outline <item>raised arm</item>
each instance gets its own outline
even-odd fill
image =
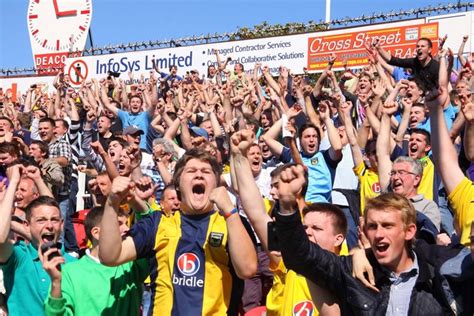
[[[469,161],[474,162],[474,102],[473,104],[470,99],[469,101],[462,105],[461,109],[465,119],[465,123],[464,144],[465,154]],[[467,96],[466,99],[467,102]]]
[[[123,241],[120,233],[117,215],[118,214],[121,202],[129,192],[129,191],[133,186],[129,177],[123,177],[119,176],[113,180],[111,192],[105,204],[104,211],[100,226],[102,234],[99,243],[100,251],[99,256],[102,263],[109,266],[117,266],[136,259],[137,255],[136,249],[132,237],[127,237]]]
[[[267,223],[272,221],[270,217],[267,213],[265,207],[260,191],[253,177],[249,162],[246,157],[246,153],[253,142],[254,134],[248,130],[243,130],[233,134],[231,140],[231,147],[232,159],[234,166],[234,170],[239,170],[234,174],[239,186],[245,188],[239,195],[243,208],[264,248],[272,261],[277,264],[280,259],[269,252],[268,249]]]
[[[379,180],[381,187],[383,191],[387,190],[390,182],[390,178],[389,174],[392,168],[392,162],[390,158],[390,154],[391,150],[390,146],[391,140],[390,141],[391,135],[390,116],[395,112],[397,107],[396,103],[384,104],[384,112],[381,119],[380,129],[378,137],[376,143],[376,150],[378,166],[378,170]]]
[[[6,263],[10,257],[12,253],[13,249],[13,244],[9,241],[9,236],[11,225],[11,216],[13,212],[13,208],[14,204],[16,190],[20,181],[21,174],[23,169],[22,165],[17,164],[7,169],[8,182],[9,182],[8,188],[5,189],[5,185],[6,181],[4,179],[2,184],[0,184],[2,190],[6,190],[2,200],[0,202],[0,218],[3,218],[0,222],[0,263]]]
[[[105,108],[106,108],[110,111],[116,116],[118,115],[118,109],[115,105],[110,102],[107,94],[105,82],[103,82],[101,86],[100,92],[100,96],[101,102]]]
[[[429,109],[431,132],[431,142],[434,160],[448,193],[452,192],[465,176],[457,163],[458,159],[457,151],[451,141],[444,117],[443,110],[444,105],[449,99],[448,90],[441,85],[438,91],[430,91],[427,96],[425,102]]]
[[[284,146],[276,139],[279,137],[282,126],[282,119],[281,119],[274,123],[274,125],[263,135],[263,139],[265,143],[269,146],[269,148],[274,155],[279,156],[281,155]]]
[[[458,55],[459,61],[462,67],[463,67],[466,65],[467,61],[465,57],[464,56],[464,51],[465,45],[468,40],[469,36],[468,35],[464,35],[460,46],[458,50]]]
[[[329,105],[323,102],[320,103],[319,112],[321,117],[326,125],[327,133],[331,146],[329,149],[329,155],[333,161],[340,161],[342,158],[342,143],[337,128],[335,127],[329,112],[330,112]]]
[[[364,162],[362,152],[360,148],[357,140],[356,131],[354,127],[352,122],[350,113],[353,105],[351,101],[347,101],[341,105],[339,109],[339,114],[342,119],[346,132],[351,149],[354,165],[355,168]]]

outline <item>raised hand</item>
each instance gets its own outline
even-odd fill
[[[147,200],[154,195],[155,192],[158,187],[149,176],[145,176],[136,181],[135,182],[135,195],[141,199],[145,201]]]
[[[297,166],[292,166],[282,171],[280,175],[280,180],[278,186],[278,194],[280,205],[282,209],[281,211],[293,212],[296,205],[296,200],[298,195],[301,191],[306,181],[304,173],[304,169],[302,165],[295,165]]]
[[[128,155],[131,160],[131,165],[133,170],[134,169],[140,166],[141,161],[142,157],[140,149],[138,145],[134,144],[131,144],[126,150],[127,155]]]
[[[474,121],[474,105],[473,103],[469,101],[461,106],[461,110],[465,118],[468,122],[472,124]]]
[[[372,87],[371,87],[373,94],[379,97],[382,97],[385,92],[386,88],[386,83],[379,79],[374,81]]]
[[[250,130],[244,129],[233,134],[231,138],[231,150],[233,154],[237,154],[240,153],[245,156],[248,150],[255,140],[255,134]]]
[[[38,167],[31,165],[27,167],[26,166],[25,172],[26,170],[26,176],[33,180],[35,182],[41,179],[42,175],[40,170]]]
[[[449,96],[446,89],[442,87],[437,88],[434,88],[426,93],[425,96],[425,105],[430,109],[434,109],[438,107],[443,107],[446,101]]]
[[[398,104],[396,102],[392,101],[393,102],[385,102],[383,105],[383,112],[387,114],[388,116],[392,116],[393,115],[397,112],[398,108]]]
[[[439,40],[438,44],[439,48],[443,48],[444,45],[448,37],[447,33],[444,37],[440,37]]]
[[[87,122],[91,123],[95,121],[97,116],[96,115],[95,111],[93,110],[89,110],[87,113],[87,118],[86,116]]]
[[[7,177],[10,183],[18,183],[20,180],[22,175],[25,171],[25,167],[23,165],[19,164],[15,164],[15,165],[8,167],[7,170],[6,175],[7,173]]]
[[[103,147],[99,141],[95,141],[90,144],[92,149],[98,154],[101,155],[106,153],[106,152]]]
[[[324,100],[319,103],[318,111],[322,121],[325,121],[330,118],[330,111],[329,107],[330,105],[328,100]]]
[[[222,186],[218,187],[216,187],[211,193],[209,197],[209,200],[222,212],[227,213],[231,211],[234,207],[234,206],[230,199],[226,189]]]
[[[352,108],[353,106],[352,102],[349,99],[348,101],[341,103],[340,107],[339,108],[340,112],[346,116],[350,117]]]
[[[113,180],[111,190],[109,197],[112,201],[119,202],[126,198],[129,193],[131,189],[133,189],[135,185],[134,184],[129,177],[118,176]]]

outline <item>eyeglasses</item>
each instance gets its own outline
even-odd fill
[[[403,176],[407,175],[409,174],[417,176],[416,175],[418,174],[404,170],[392,170],[389,174],[390,176],[394,176],[398,174],[398,175]]]

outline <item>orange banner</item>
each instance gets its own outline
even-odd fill
[[[436,53],[438,45],[438,22],[426,24],[410,25],[380,29],[374,29],[348,33],[333,34],[325,36],[311,37],[308,40],[308,65],[307,67],[309,71],[316,71],[325,69],[328,62],[329,54],[333,52],[338,56],[333,68],[342,68],[345,59],[349,67],[365,66],[369,63],[364,43],[367,41],[371,42],[373,38],[378,38],[380,45],[394,56],[402,58],[407,58],[415,56],[416,42],[421,38],[428,38],[432,40],[433,44],[433,55]]]

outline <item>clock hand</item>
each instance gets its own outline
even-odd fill
[[[78,13],[77,12],[76,10],[68,10],[70,11],[65,11],[59,12],[57,13],[57,17],[74,16]]]
[[[57,2],[57,0],[53,0],[53,3],[55,11],[56,16],[58,16],[59,10]]]
[[[53,2],[54,7],[56,16],[58,17],[62,17],[76,15],[78,11],[74,10],[63,11],[61,12],[60,13],[58,5],[57,1],[59,0],[52,0]]]

